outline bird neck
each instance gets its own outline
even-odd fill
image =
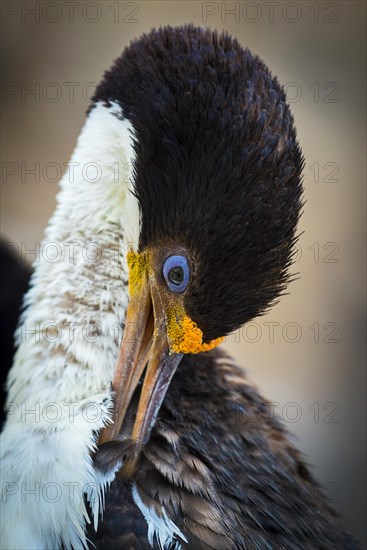
[[[57,198],[57,207],[47,229],[41,248],[40,261],[36,262],[31,287],[25,298],[26,307],[17,334],[19,347],[8,380],[8,417],[2,436],[3,461],[2,468],[3,480],[22,479],[24,483],[8,494],[3,508],[4,536],[10,547],[33,548],[81,546],[85,541],[84,532],[85,517],[84,492],[94,499],[95,519],[98,519],[100,496],[105,480],[96,480],[89,453],[94,446],[96,435],[108,420],[111,403],[110,384],[115,366],[127,302],[127,265],[125,259],[128,243],[137,242],[139,231],[139,213],[135,198],[129,191],[131,185],[129,175],[133,158],[131,124],[121,118],[120,110],[115,104],[108,107],[98,104],[92,110],[80,135],[68,169],[60,182],[61,190]],[[53,510],[48,499],[42,498],[42,492],[48,483],[56,483],[59,496]],[[41,498],[31,494],[24,499],[24,489],[39,487]],[[70,483],[75,484],[70,498]],[[69,521],[66,530],[64,525],[65,517]],[[14,518],[22,519],[16,526]]]

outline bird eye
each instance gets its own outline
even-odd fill
[[[182,292],[186,289],[189,281],[189,277],[190,273],[188,264],[187,260],[184,256],[180,255],[173,255],[166,259],[163,265],[163,274],[167,284],[170,290],[177,293]]]

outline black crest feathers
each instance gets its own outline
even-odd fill
[[[189,250],[192,267],[192,276],[185,298],[187,312],[203,331],[206,339],[225,335],[266,310],[284,290],[288,282],[296,228],[302,204],[301,176],[303,160],[291,114],[282,88],[262,61],[228,35],[187,25],[183,27],[154,30],[131,44],[105,75],[95,94],[94,101],[117,102],[135,129],[135,152],[134,181],[143,219],[139,247],[175,243]]]

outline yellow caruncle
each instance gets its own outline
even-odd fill
[[[131,250],[127,252],[127,261],[129,269],[129,280],[128,284],[129,292],[130,296],[136,295],[141,287],[144,277],[146,273],[146,260],[144,255],[135,252]]]
[[[194,321],[185,313],[183,308],[176,308],[173,306],[167,308],[167,323],[168,327],[167,331],[169,340],[171,345],[171,350],[175,353],[191,353],[195,354],[212,349],[221,343],[225,338],[217,338],[207,343],[203,343],[203,333]]]

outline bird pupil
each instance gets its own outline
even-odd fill
[[[169,271],[169,278],[171,282],[175,284],[179,284],[183,282],[184,277],[184,273],[182,267],[178,266],[173,268]]]

